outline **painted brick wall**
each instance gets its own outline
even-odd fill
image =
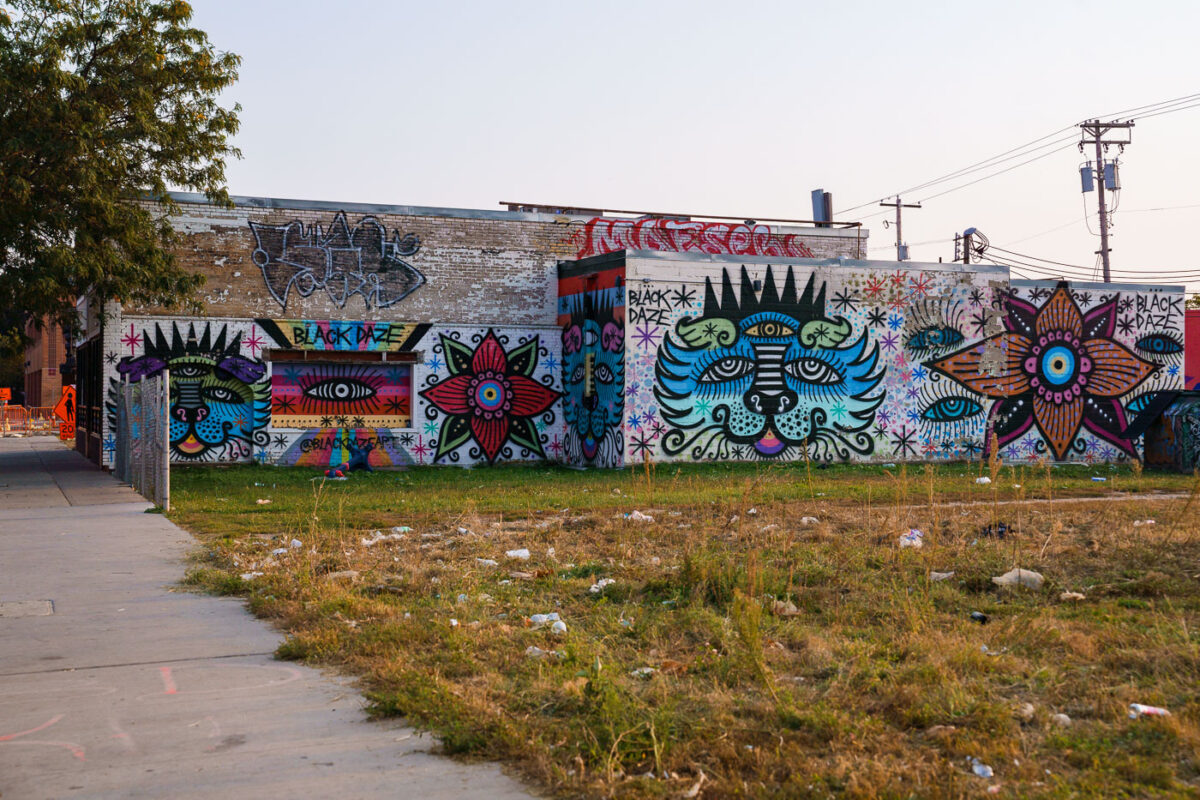
[[[795,460],[914,461],[981,457],[994,432],[1003,457],[1010,460],[1111,461],[1137,456],[1136,444],[1121,435],[1156,393],[1183,387],[1183,293],[1177,290],[1009,280],[1004,268],[872,263],[840,264],[749,258],[675,256],[630,252],[627,256],[625,441],[627,460]]]
[[[761,225],[614,219],[512,212],[482,212],[235,198],[236,209],[223,209],[199,202],[183,202],[173,225],[185,237],[177,253],[184,266],[207,277],[200,295],[209,316],[239,318],[275,317],[317,319],[391,320],[426,323],[547,324],[555,318],[557,296],[556,261],[611,251],[632,244],[650,249],[734,253],[855,257],[866,250],[865,234],[843,229],[771,228]],[[170,315],[165,309],[130,308],[126,313]]]

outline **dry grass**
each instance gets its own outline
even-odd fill
[[[1004,505],[1025,495],[1079,493],[1090,476],[985,464],[959,470],[901,468],[871,474],[795,468],[788,486],[773,471],[640,469],[578,481],[578,473],[531,469],[504,490],[511,512],[468,487],[505,475],[444,470],[373,476],[322,486],[292,477],[272,488],[253,486],[285,473],[261,469],[180,476],[176,516],[204,535],[209,548],[190,581],[214,590],[247,595],[252,608],[290,633],[279,656],[334,666],[362,677],[375,714],[401,715],[439,734],[447,751],[502,760],[559,795],[599,797],[956,797],[989,795],[1032,797],[1195,796],[1200,785],[1200,544],[1189,499],[1115,501],[1113,488],[1180,488],[1193,480],[1112,472],[1098,500],[1066,504]],[[990,579],[1014,566],[1040,571],[1047,580],[1041,591],[998,589]],[[1167,706],[1170,718],[1130,720],[1125,714],[1130,701]],[[555,611],[568,626],[563,636],[527,624],[531,614]],[[391,525],[413,525],[402,540],[363,545],[375,527],[388,534]],[[923,549],[900,549],[896,537],[913,526],[925,532]],[[394,493],[400,479],[426,485],[427,496]],[[972,756],[994,768],[991,781],[971,774]],[[555,503],[567,486],[576,493],[570,511]],[[652,524],[625,520],[634,507],[654,517]],[[981,534],[1001,521],[1010,527],[1004,539]],[[378,495],[378,504],[363,512],[349,503]],[[930,571],[955,571],[951,580],[931,582]],[[518,547],[532,552],[529,561],[505,558]],[[943,505],[946,498],[975,499],[974,506]],[[589,590],[600,577],[615,581],[596,593]],[[556,652],[540,658],[526,654],[530,646]],[[986,626],[970,620],[973,610],[989,615]],[[272,497],[272,505],[254,507],[254,495]],[[1080,602],[1059,599],[1064,591],[1083,593]],[[1072,717],[1065,728],[1051,721],[1060,712]]]

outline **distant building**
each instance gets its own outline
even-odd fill
[[[48,318],[43,318],[40,330],[31,319],[26,325],[26,334],[31,340],[25,352],[25,406],[30,407],[51,407],[57,403],[62,393],[62,383],[59,371],[66,356],[66,342],[61,328]]]

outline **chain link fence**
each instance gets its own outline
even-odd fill
[[[169,390],[169,370],[163,370],[161,374],[133,383],[121,383],[117,399],[116,420],[117,424],[114,460],[114,473],[119,480],[131,484],[138,493],[164,510],[169,510],[170,479],[169,466],[170,451]]]

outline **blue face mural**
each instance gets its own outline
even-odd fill
[[[865,332],[851,340],[852,325],[844,318],[826,316],[824,284],[816,294],[814,274],[798,298],[793,270],[789,266],[782,290],[778,290],[773,270],[768,267],[760,296],[743,266],[740,293],[736,293],[727,270],[723,275],[721,300],[708,280],[702,316],[681,319],[659,346],[654,393],[669,431],[662,437],[663,452],[672,457],[690,449],[690,458],[794,459],[807,456],[825,461],[872,453],[874,438],[867,431],[884,396],[878,388],[884,372],[876,369],[880,353]]]
[[[590,294],[585,296],[563,332],[564,417],[567,425],[566,444],[568,460],[608,467],[620,466],[623,451],[622,420],[624,409],[624,330],[610,307],[597,307]]]
[[[186,337],[174,323],[168,336],[157,323],[153,337],[147,329],[142,336],[143,353],[139,356],[124,358],[117,364],[117,371],[129,381],[138,381],[170,368],[170,443],[172,460],[197,462],[212,461],[240,461],[251,457],[253,445],[265,445],[270,393],[265,377],[266,369],[262,361],[241,354],[241,336],[228,337],[226,327],[204,322],[198,337],[195,324],[189,325]],[[113,393],[109,403],[110,421],[115,425],[115,397]],[[112,380],[111,393],[119,391],[119,384]]]

